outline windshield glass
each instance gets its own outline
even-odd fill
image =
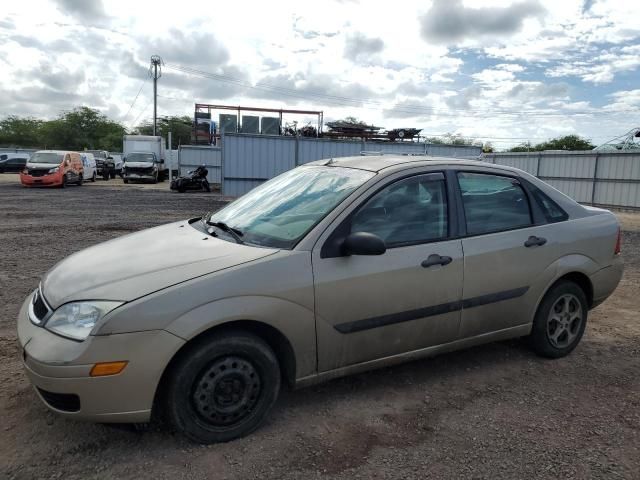
[[[92,153],[93,154],[95,158],[104,159],[106,159],[107,158],[106,153],[105,151],[93,150],[87,150],[88,153]]]
[[[32,154],[29,160],[30,163],[59,164],[63,161],[63,154],[59,153],[51,152],[37,152]]]
[[[154,155],[151,153],[132,153],[127,156],[126,161],[129,162],[153,162],[154,160]]]
[[[295,168],[259,186],[226,207],[210,216],[209,222],[222,222],[242,232],[244,242],[270,247],[291,249],[314,226],[328,213],[348,195],[373,176],[374,172],[338,167],[311,166]]]

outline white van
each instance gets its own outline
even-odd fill
[[[80,152],[81,157],[84,170],[84,180],[90,180],[95,183],[97,175],[96,162],[94,155],[92,153],[84,152]]]

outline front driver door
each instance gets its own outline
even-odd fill
[[[439,172],[418,174],[389,182],[342,219],[337,220],[338,226],[327,240],[318,242],[312,256],[315,288],[319,372],[421,349],[455,340],[459,327],[463,266],[462,241],[450,239],[453,223],[450,213],[450,203],[444,174]],[[342,256],[338,250],[325,248],[338,237],[358,231],[373,233],[385,240],[387,251],[379,256]]]

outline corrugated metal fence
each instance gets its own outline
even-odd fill
[[[579,202],[607,206],[634,208],[640,208],[640,152],[608,152],[580,151],[574,152],[546,151],[544,152],[507,153],[488,154],[484,156],[484,161],[519,168],[538,177]]]
[[[222,191],[225,196],[240,196],[263,182],[297,166],[316,160],[358,155],[364,151],[403,154],[421,154],[476,158],[481,154],[481,148],[474,146],[438,145],[411,143],[400,143],[388,144],[376,142],[350,141],[310,138],[255,135],[243,134],[225,134],[222,143],[222,156],[223,162]]]
[[[222,184],[222,152],[220,147],[196,146],[180,146],[178,153],[178,159],[177,164],[180,175],[187,175],[189,171],[196,169],[198,166],[205,165],[208,171],[207,179],[211,183]]]

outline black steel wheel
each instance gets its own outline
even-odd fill
[[[226,356],[218,359],[210,367],[206,368],[195,382],[196,387],[191,396],[194,407],[197,412],[204,421],[214,426],[222,427],[231,425],[250,415],[257,403],[261,388],[260,376],[256,368],[250,360],[235,356]]]
[[[192,440],[204,444],[227,441],[246,435],[259,427],[276,401],[280,388],[280,370],[277,358],[267,343],[255,335],[240,331],[229,331],[205,337],[183,351],[170,367],[163,385],[163,408],[165,417],[173,427]]]

